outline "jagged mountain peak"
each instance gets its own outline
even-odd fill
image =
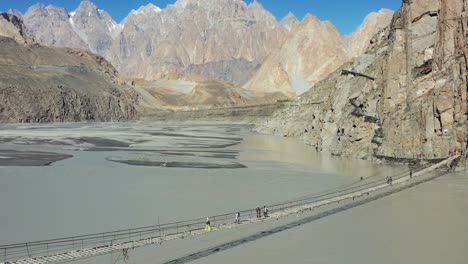
[[[6,37],[14,39],[17,43],[24,44],[30,44],[34,43],[34,40],[29,33],[21,18],[13,14],[9,13],[0,12],[0,36]]]
[[[37,3],[29,8],[25,14],[25,16],[30,15],[34,15],[53,16],[57,16],[60,18],[68,18],[68,12],[65,8],[56,6],[54,5],[49,5],[45,6],[45,5],[41,3]]]
[[[280,22],[281,25],[289,32],[291,31],[294,26],[298,23],[299,23],[299,21],[295,15],[291,12],[289,12]]]
[[[128,16],[124,18],[120,24],[121,30],[127,26],[138,26],[139,28],[152,27],[155,20],[155,16],[160,15],[164,10],[153,4],[149,2],[149,4],[142,6],[135,10],[135,9],[131,10]]]
[[[28,8],[27,12],[37,10],[45,10],[46,8],[46,6],[42,3],[37,3],[33,5]]]
[[[301,20],[301,24],[306,24],[310,23],[315,22],[319,23],[320,21],[320,19],[318,17],[313,15],[309,13],[307,13],[304,17],[302,21]]]
[[[89,8],[90,9],[95,9],[97,8],[95,4],[92,2],[88,0],[82,0],[80,3],[78,8],[85,9]]]
[[[253,17],[257,19],[262,19],[269,20],[273,23],[278,23],[275,16],[272,15],[269,11],[264,8],[262,4],[255,0],[256,1],[254,1],[248,5],[248,13]],[[242,1],[244,4],[246,3]]]
[[[131,13],[131,14],[138,15],[146,14],[150,12],[156,13],[160,13],[162,10],[161,8],[151,3],[148,4],[144,6],[142,6],[136,10],[132,10]]]
[[[70,13],[70,17],[69,21],[73,29],[80,37],[83,41],[89,45],[91,51],[100,54],[105,54],[112,44],[113,39],[121,32],[121,28],[106,11],[100,9],[93,3],[87,0],[81,2],[77,9]]]
[[[89,17],[92,16],[98,16],[102,18],[103,19],[112,20],[113,22],[113,18],[104,10],[98,8],[97,5],[92,2],[88,0],[82,0],[76,10],[71,13],[76,14],[77,12]]]
[[[301,22],[298,23],[298,26],[299,30],[304,30],[301,28],[307,28],[312,29],[317,28],[321,28],[329,30],[336,34],[341,35],[335,25],[328,20],[321,20],[316,16],[309,13],[307,13]]]
[[[351,37],[342,35],[330,21],[323,21],[311,14],[307,14],[301,22],[297,23],[291,31],[280,49],[270,54],[251,80],[243,88],[266,92],[281,92],[289,96],[299,95],[307,91],[341,66],[356,56],[363,54],[369,47],[372,39],[375,35],[390,24],[393,12],[385,9],[368,16],[366,20]],[[285,23],[286,18],[280,22]],[[290,13],[287,17],[293,17]]]
[[[256,0],[253,1],[253,2],[249,4],[249,7],[252,8],[257,8],[264,9],[263,5]]]
[[[329,74],[348,60],[346,45],[343,41],[341,35],[335,27],[328,21],[322,21],[314,15],[307,14],[302,21],[295,26],[286,39],[281,48],[271,53],[254,76],[244,87],[244,88],[260,92],[279,92],[292,97],[299,95],[307,91],[314,85],[325,78]]]
[[[80,16],[85,16],[89,17],[91,16],[95,16],[99,15],[99,13],[96,5],[93,3],[87,0],[81,1],[77,9],[72,12],[71,13],[73,17],[77,15]]]
[[[175,7],[184,9],[188,7],[195,6],[204,8],[208,8],[210,9],[216,6],[223,6],[233,4],[243,4],[244,6],[248,6],[247,5],[243,0],[177,0],[174,4]]]
[[[289,11],[287,15],[283,18],[283,20],[286,19],[293,19],[291,18],[298,20],[294,13],[290,11]]]
[[[78,15],[84,17],[90,17],[94,16],[99,18],[100,19],[108,20],[111,21],[116,24],[112,17],[104,10],[102,9],[98,9],[98,7],[92,2],[88,0],[83,0],[75,11],[74,11],[70,13],[74,15],[72,16]]]
[[[349,51],[352,58],[360,55],[366,51],[370,45],[371,39],[379,32],[388,27],[393,17],[394,13],[392,10],[386,9],[382,9],[376,12],[373,12],[367,15],[363,22],[354,32],[347,36],[346,35],[344,40],[348,42]]]
[[[394,13],[394,11],[390,9],[386,8],[383,8],[381,9],[376,13],[386,14],[384,13],[389,14],[393,15]]]
[[[14,15],[22,20],[23,20],[23,14],[18,10],[14,9],[10,9],[6,12],[9,14]]]
[[[73,29],[70,23],[70,16],[67,9],[51,5],[47,6],[43,4],[36,4],[31,6],[24,15],[24,22],[35,39],[41,44],[48,46],[68,47],[75,48],[89,49],[89,46],[85,43],[83,41]]]
[[[365,18],[361,26],[366,24],[367,23],[371,20],[388,19],[389,17],[393,17],[394,11],[393,11],[389,9],[383,8],[378,11],[369,13]],[[387,21],[385,21],[385,24],[387,24]]]

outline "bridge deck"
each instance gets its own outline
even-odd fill
[[[203,220],[197,219],[177,223],[164,228],[160,227],[151,229],[145,228],[114,232],[111,236],[102,234],[102,242],[99,242],[100,237],[93,235],[80,237],[46,241],[3,246],[0,246],[0,255],[4,252],[4,263],[19,264],[36,264],[68,262],[74,260],[102,255],[124,250],[151,245],[159,244],[172,240],[185,238],[189,236],[198,236],[206,233]],[[426,174],[440,167],[451,164],[459,156],[453,156],[439,163],[414,173],[412,178],[408,175],[402,176],[394,180],[392,186],[381,180],[369,187],[363,188],[366,184],[352,188],[345,189],[343,193],[329,197],[325,195],[312,197],[312,201],[306,200],[299,200],[285,203],[275,206],[267,218],[258,219],[252,210],[246,211],[249,214],[242,214],[244,219],[240,225],[256,223],[262,221],[267,221],[299,213],[305,210],[309,210],[349,200],[354,200],[366,195],[404,184],[411,180],[416,181],[421,178]],[[220,230],[233,228],[238,225],[233,223],[233,214],[223,215],[221,219],[212,218],[213,228],[211,232]],[[26,253],[28,257],[7,262],[8,256],[13,256],[19,256]],[[51,249],[54,244],[61,253],[49,254],[49,245]],[[127,241],[121,236],[129,232]],[[86,248],[85,247],[91,244],[96,246]],[[75,248],[81,244],[80,250]],[[167,232],[163,235],[161,232]]]

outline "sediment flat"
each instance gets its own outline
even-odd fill
[[[29,151],[21,151],[4,149],[0,149],[0,166],[46,166],[58,161],[59,161],[73,157],[72,155],[49,152]]]

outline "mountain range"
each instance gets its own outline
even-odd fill
[[[39,43],[48,46],[82,48],[105,57],[119,70],[120,74],[129,78],[156,80],[173,73],[181,74],[202,75],[208,78],[230,83],[257,92],[268,93],[281,92],[289,96],[302,93],[351,58],[362,54],[366,49],[369,40],[376,32],[389,24],[393,13],[389,9],[371,14],[357,30],[349,36],[341,36],[331,22],[323,22],[309,15],[300,23],[291,12],[280,22],[257,1],[247,4],[242,0],[179,0],[163,9],[151,4],[132,11],[120,24],[116,23],[109,14],[89,1],[83,0],[76,10],[69,12],[63,8],[38,4],[30,7],[24,16],[24,21],[31,33]],[[278,68],[279,76],[268,67],[277,67],[277,58],[283,65]],[[303,68],[301,60],[315,61]],[[284,54],[281,59],[276,53]]]
[[[178,73],[204,74],[209,77],[235,83],[245,82],[262,62],[271,50],[280,46],[288,32],[297,20],[289,15],[280,23],[256,1],[249,5],[241,0],[180,0],[164,9],[149,4],[131,12],[120,24],[116,23],[109,14],[89,1],[84,0],[76,10],[69,12],[63,8],[38,4],[31,7],[24,16],[24,22],[39,43],[49,46],[82,48],[106,57],[123,75],[133,78],[158,79],[167,74]]]

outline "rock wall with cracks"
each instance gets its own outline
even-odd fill
[[[257,126],[258,130],[288,136],[298,136],[321,151],[328,151],[333,154],[361,158],[386,157],[401,158],[415,158],[420,157],[430,159],[448,156],[450,150],[467,150],[467,66],[468,0],[404,0],[400,9],[395,14],[389,27],[375,35],[366,54],[347,64],[314,87],[300,98],[296,104],[277,112],[269,119]]]

